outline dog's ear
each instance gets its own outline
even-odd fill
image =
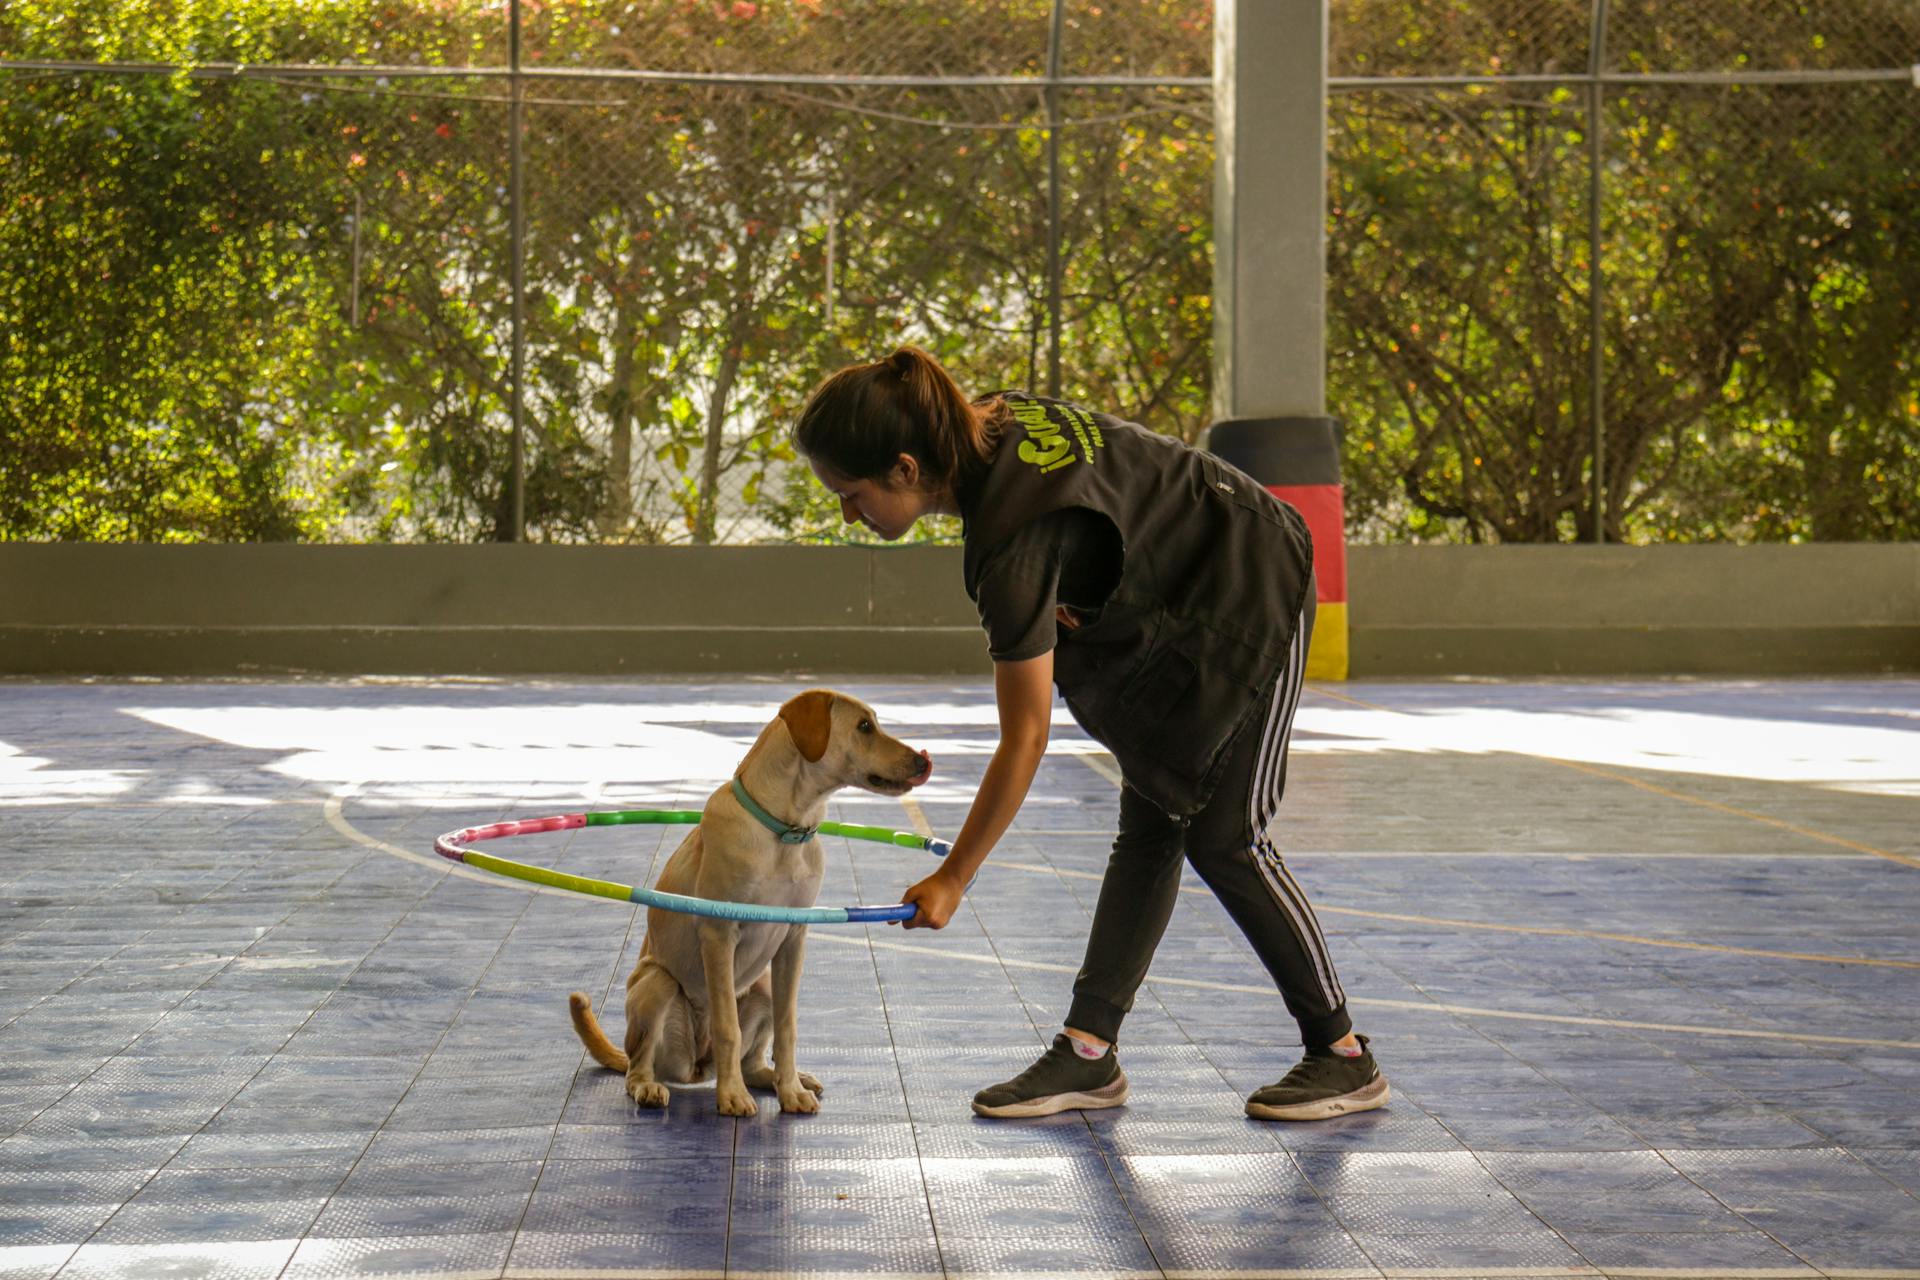
[[[793,697],[780,708],[779,716],[786,724],[791,738],[805,760],[810,763],[817,763],[825,753],[830,739],[832,694],[825,690],[811,690]]]

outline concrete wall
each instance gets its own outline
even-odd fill
[[[1614,546],[1350,547],[1352,675],[1535,674],[1822,674],[1920,670],[1920,544],[1826,544],[1802,546]]]
[[[957,553],[945,548],[623,548],[516,545],[354,546],[242,545],[174,547],[65,544],[0,546],[0,672],[47,672],[681,673],[804,669],[887,672],[982,670],[987,662],[977,619],[959,584]]]
[[[958,551],[950,548],[615,548],[516,546],[164,546],[0,544],[0,674],[540,673],[636,674],[765,671],[984,673],[989,669],[976,616],[961,588]],[[1920,672],[1920,544],[1784,547],[1351,547],[1353,676]]]

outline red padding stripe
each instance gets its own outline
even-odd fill
[[[1314,485],[1269,485],[1270,492],[1299,510],[1307,523],[1313,539],[1317,588],[1316,597],[1319,602],[1345,602],[1347,598],[1346,553],[1344,535],[1344,486],[1337,484]]]

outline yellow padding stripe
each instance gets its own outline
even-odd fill
[[[1347,680],[1349,671],[1348,607],[1346,602],[1318,602],[1305,675],[1308,679],[1338,681]]]

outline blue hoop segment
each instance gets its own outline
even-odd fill
[[[638,824],[698,825],[701,813],[689,810],[628,810],[558,816],[496,823],[449,832],[435,839],[434,850],[441,856],[494,874],[571,892],[624,901],[685,914],[747,922],[813,924],[874,923],[909,920],[918,912],[913,905],[822,907],[791,907],[712,900],[579,876],[502,858],[466,847],[470,842],[594,826]],[[944,858],[951,850],[950,841],[873,826],[823,822],[818,833],[924,850]]]

